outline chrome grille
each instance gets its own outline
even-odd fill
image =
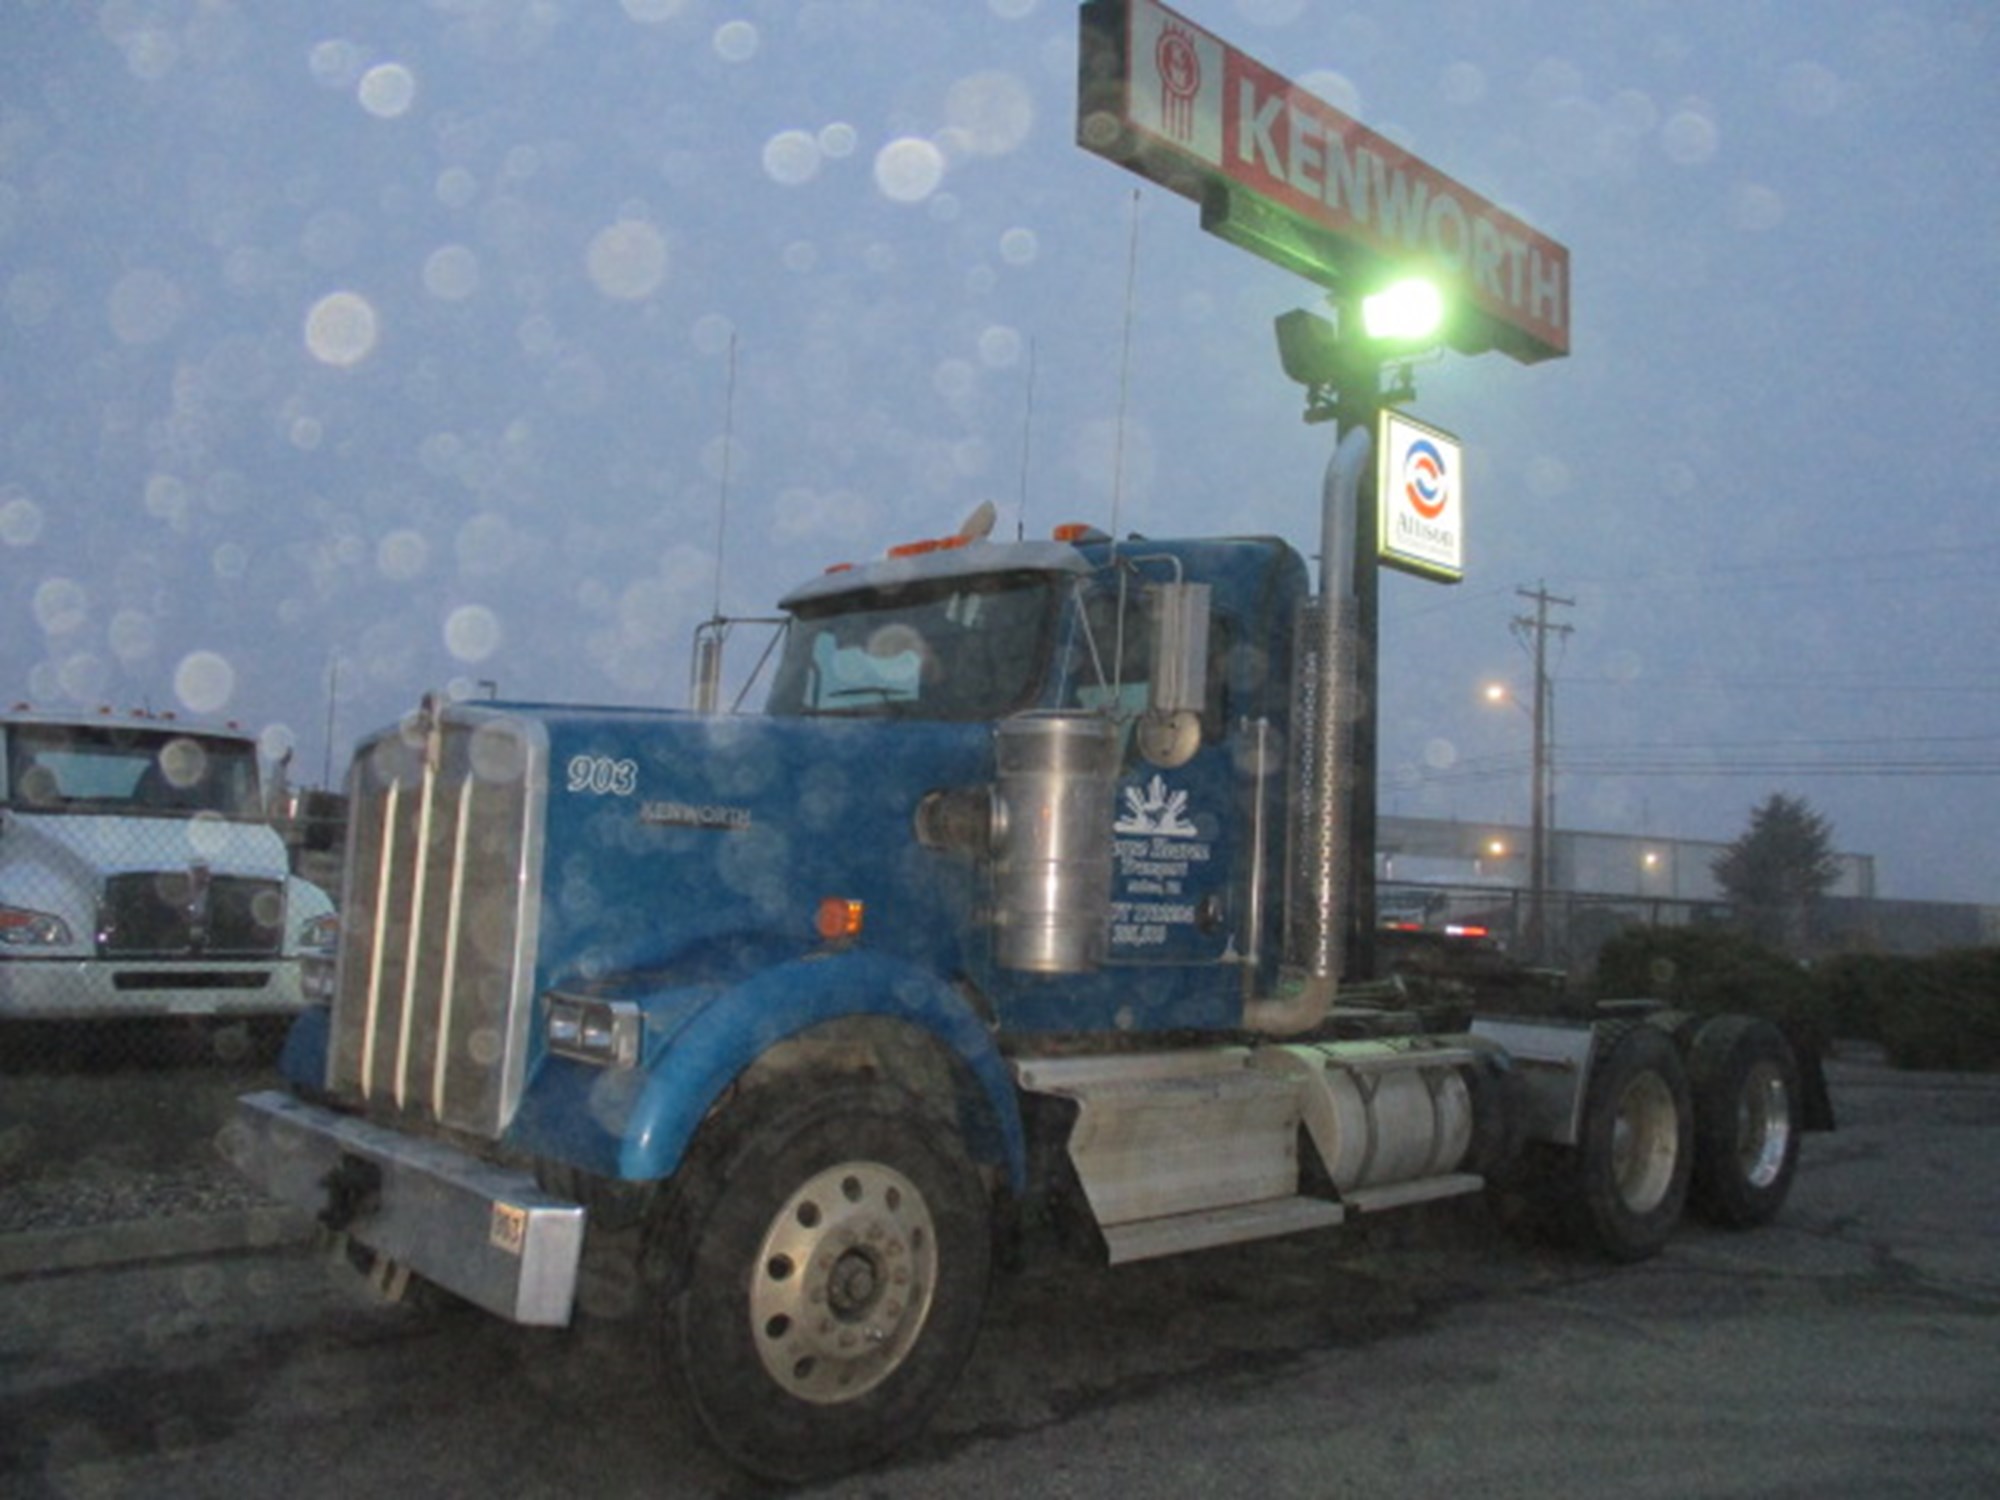
[[[373,1111],[420,1119],[492,1138],[507,1128],[520,1099],[531,1015],[545,742],[537,725],[488,711],[462,707],[423,712],[360,747],[349,780],[351,811],[329,1081],[335,1091],[363,1097]]]
[[[112,875],[106,879],[96,939],[99,955],[108,958],[182,957],[265,958],[278,956],[283,942],[285,901],[282,883],[271,879],[212,875],[204,865],[196,864],[184,869]]]

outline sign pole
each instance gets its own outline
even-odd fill
[[[1349,974],[1374,976],[1377,842],[1379,569],[1375,561],[1378,536],[1377,471],[1372,464],[1362,483],[1357,518],[1354,586],[1357,603],[1357,639],[1355,651],[1356,720],[1352,736],[1354,766],[1349,815],[1357,858],[1351,862],[1349,912]]]
[[[1351,586],[1356,608],[1351,701],[1334,707],[1351,714],[1346,817],[1350,850],[1344,973],[1374,977],[1376,914],[1376,845],[1377,823],[1380,568],[1378,564],[1380,455],[1365,468],[1357,495]],[[1377,433],[1382,406],[1380,391],[1381,366],[1354,339],[1346,340],[1335,397],[1337,414],[1336,436],[1349,428]],[[1346,330],[1357,326],[1358,308],[1344,298],[1337,314]]]

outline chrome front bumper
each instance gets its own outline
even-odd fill
[[[571,1321],[585,1224],[584,1208],[542,1191],[528,1174],[491,1165],[441,1142],[411,1136],[272,1091],[242,1097],[226,1149],[233,1164],[271,1196],[319,1216],[320,1221],[397,1264],[502,1317],[521,1324],[561,1327]]]

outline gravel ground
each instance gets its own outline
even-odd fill
[[[267,1059],[200,1056],[77,1070],[0,1069],[0,1235],[204,1215],[274,1206],[222,1159],[216,1143],[240,1094],[276,1085],[276,1071]],[[1857,1085],[1911,1086],[1916,1080],[1883,1066],[1876,1051],[1847,1043],[1833,1067],[1840,1084],[1837,1101],[1846,1119],[1880,1106],[1872,1089],[1859,1100],[1848,1090]],[[1950,1075],[1924,1075],[1925,1090],[1951,1095]]]
[[[0,1073],[0,1234],[193,1216],[268,1205],[219,1155],[215,1143],[239,1094],[275,1084],[277,1074],[267,1059],[161,1046],[121,1055],[66,1057],[55,1067],[36,1057],[11,1059]]]
[[[109,1224],[176,1217],[196,1217],[227,1211],[274,1205],[219,1160],[216,1164],[192,1163],[176,1168],[86,1172],[0,1185],[0,1234],[93,1227]]]

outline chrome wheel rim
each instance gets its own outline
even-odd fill
[[[814,1404],[837,1404],[866,1394],[895,1372],[910,1354],[930,1313],[937,1277],[937,1239],[929,1208],[921,1192],[904,1175],[883,1164],[857,1161],[830,1167],[801,1184],[771,1221],[752,1270],[749,1309],[752,1337],[767,1373],[789,1395]]]
[[[1746,1183],[1761,1190],[1772,1185],[1781,1174],[1791,1144],[1791,1118],[1788,1086],[1781,1070],[1769,1063],[1759,1063],[1750,1071],[1738,1101],[1736,1125],[1736,1156]]]
[[[1647,1214],[1663,1203],[1671,1188],[1679,1155],[1678,1112],[1672,1091],[1658,1074],[1649,1072],[1633,1079],[1619,1095],[1613,1128],[1611,1166],[1614,1187],[1621,1202],[1636,1214]]]

